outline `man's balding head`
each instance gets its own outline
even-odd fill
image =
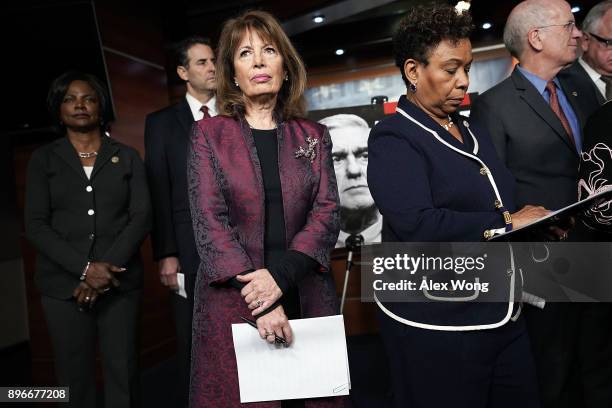
[[[565,2],[562,0],[527,0],[520,3],[513,9],[508,17],[504,30],[503,36],[504,44],[513,56],[519,59],[522,53],[528,45],[528,32],[545,22],[550,21],[555,17],[555,11],[549,7],[551,2]]]
[[[575,20],[568,3],[563,0],[525,0],[516,6],[509,15],[504,31],[504,43],[513,56],[519,60],[522,66],[529,66],[533,68],[532,72],[538,74],[543,73],[542,77],[554,77],[558,71],[575,60],[577,55],[578,40],[582,34],[575,26]]]

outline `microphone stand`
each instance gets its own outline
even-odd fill
[[[352,234],[346,239],[345,244],[348,252],[347,253],[346,268],[340,308],[340,313],[342,313],[346,298],[346,294],[348,282],[350,271],[353,265],[353,252],[360,249],[364,242],[363,236],[359,234]]]

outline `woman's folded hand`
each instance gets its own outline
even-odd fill
[[[127,269],[112,265],[106,262],[91,262],[87,270],[87,274],[85,282],[91,287],[95,289],[102,289],[111,286],[119,287],[119,281],[114,276],[114,274],[123,272]]]
[[[79,310],[83,311],[84,310],[93,307],[99,294],[98,291],[91,287],[85,282],[80,282],[73,292],[73,297],[76,299]]]
[[[256,322],[260,337],[270,343],[275,343],[276,336],[284,339],[287,345],[291,343],[293,334],[287,317],[281,304],[273,310],[260,318]]]
[[[241,290],[241,294],[249,308],[252,310],[252,315],[256,316],[271,306],[282,296],[282,292],[270,272],[266,269],[260,269],[244,275],[237,275],[235,279],[246,284]]]

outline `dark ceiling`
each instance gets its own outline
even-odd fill
[[[384,61],[391,62],[391,39],[400,19],[406,11],[418,4],[434,2],[456,5],[456,0],[218,0],[22,0],[18,2],[5,2],[16,7],[23,8],[25,4],[74,3],[93,1],[98,5],[107,6],[113,10],[121,10],[125,15],[144,18],[161,27],[168,50],[173,43],[190,34],[200,34],[217,40],[224,21],[248,9],[259,9],[269,11],[283,23],[310,71],[344,70]],[[472,40],[474,47],[500,43],[504,24],[510,10],[521,0],[471,0],[471,10],[476,27]],[[575,14],[577,22],[581,22],[587,11],[599,0],[568,0],[572,6],[577,6],[581,9]],[[312,22],[312,17],[321,13],[328,17],[324,23],[317,25]],[[486,31],[481,25],[487,21],[492,27]],[[345,53],[339,57],[334,51],[341,48]],[[166,65],[173,68],[174,61],[169,60]]]
[[[272,12],[284,25],[291,24],[301,17],[309,20],[326,8],[337,6],[341,9],[341,15],[332,21],[327,21],[308,30],[292,34],[291,38],[304,59],[309,69],[323,69],[327,67],[344,68],[352,68],[366,61],[391,59],[391,37],[402,15],[414,5],[427,2],[423,0],[377,1],[342,1],[316,0],[302,1],[280,0],[235,0],[213,1],[179,0],[163,0],[162,5],[163,20],[166,36],[169,40],[176,40],[188,34],[196,33],[208,36],[215,41],[218,37],[223,21],[247,9],[260,9]],[[507,15],[520,0],[471,0],[471,11],[477,28],[472,40],[475,47],[499,43]],[[575,13],[577,21],[581,21],[589,8],[596,4],[598,0],[574,0],[570,5],[580,7],[580,11]],[[357,3],[370,7],[366,10],[354,10]],[[441,3],[456,4],[456,0],[432,0]],[[346,52],[339,57],[334,53],[340,47]],[[486,21],[492,25],[487,31],[481,27]]]
[[[399,20],[407,10],[424,1],[448,2],[453,5],[457,0],[277,0],[21,0],[3,2],[0,6],[0,40],[3,52],[13,63],[5,64],[6,78],[27,78],[25,89],[23,81],[5,81],[4,91],[16,98],[11,106],[29,106],[26,110],[16,108],[16,113],[5,115],[0,130],[22,132],[25,124],[32,128],[45,128],[47,115],[44,104],[46,88],[53,78],[68,69],[77,69],[105,77],[107,70],[105,66],[94,12],[94,5],[103,24],[104,47],[140,59],[156,66],[166,63],[169,85],[181,85],[171,57],[170,45],[188,35],[197,33],[208,36],[215,41],[225,20],[247,9],[262,9],[271,12],[282,22],[305,61],[311,78],[324,78],[333,72],[344,75],[352,69],[391,63],[391,38]],[[500,42],[502,29],[508,13],[519,0],[472,0],[471,12],[478,27],[473,37],[474,46],[480,46]],[[572,5],[581,7],[575,18],[580,22],[588,10],[598,0],[572,0]],[[328,17],[325,23],[315,26],[311,17],[321,12]],[[492,24],[491,30],[482,30],[484,21]],[[339,47],[346,51],[340,57],[334,53]],[[126,34],[135,37],[125,41]]]

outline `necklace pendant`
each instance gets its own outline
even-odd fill
[[[97,156],[98,152],[96,151],[92,152],[78,152],[78,154],[79,158],[86,159],[91,158]]]
[[[448,118],[448,122],[446,124],[442,125],[445,130],[447,131],[454,126],[454,123],[450,117],[450,115]]]

